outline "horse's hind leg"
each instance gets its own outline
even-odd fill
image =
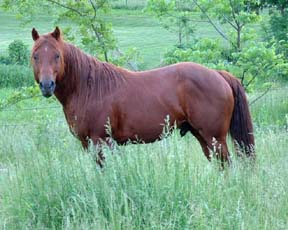
[[[211,155],[206,141],[202,138],[200,134],[195,135],[192,131],[192,134],[196,137],[200,144],[204,153],[204,154],[209,161],[211,161]]]
[[[206,140],[208,148],[211,149],[214,154],[216,154],[216,158],[222,161],[221,162],[222,167],[224,167],[224,162],[226,162],[230,165],[232,161],[231,160],[226,141],[226,137],[208,137],[204,135],[203,135],[205,140]]]
[[[210,162],[211,158],[211,151],[215,153],[217,159],[221,160],[222,167],[223,165],[224,167],[224,162],[228,162],[229,165],[231,162],[230,155],[228,149],[228,147],[226,141],[226,136],[228,131],[226,132],[221,129],[221,135],[211,135],[211,133],[219,133],[209,129],[209,127],[207,127],[203,126],[204,129],[199,129],[199,131],[190,125],[190,130],[192,134],[196,137],[200,144],[205,155]]]
[[[211,158],[207,143],[199,133],[198,131],[191,126],[188,122],[185,122],[181,125],[180,130],[180,135],[183,136],[189,131],[194,135],[200,144],[205,155],[208,160],[211,161]]]

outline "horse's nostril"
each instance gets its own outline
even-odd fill
[[[42,89],[43,86],[43,83],[41,82],[40,81],[39,85]]]
[[[54,87],[55,83],[56,82],[52,81],[50,83],[50,88]]]

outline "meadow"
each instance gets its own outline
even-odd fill
[[[288,182],[288,157],[287,153],[288,143],[288,118],[287,85],[278,89],[274,89],[251,105],[251,109],[255,129],[257,160],[252,166],[247,160],[235,157],[231,143],[233,165],[222,170],[214,159],[210,164],[206,159],[197,141],[190,134],[181,139],[178,131],[158,142],[151,144],[132,144],[125,146],[117,146],[112,150],[104,146],[106,161],[104,169],[100,169],[95,163],[93,146],[87,152],[83,151],[78,140],[73,137],[69,131],[60,104],[53,98],[46,99],[39,97],[23,101],[0,111],[0,229],[288,229]],[[143,58],[142,68],[147,69],[159,65],[164,52],[175,43],[176,37],[159,26],[158,22],[141,11],[115,10],[111,21],[121,49],[135,47],[139,49]],[[53,27],[51,20],[44,15],[31,24],[23,26],[16,21],[13,15],[1,12],[0,17],[1,26],[0,51],[4,52],[10,42],[19,37],[31,46],[31,27],[36,26],[41,33],[51,31]],[[0,101],[10,95],[15,90],[10,88],[1,88],[0,93]],[[201,27],[202,36],[216,36],[211,27]],[[258,97],[261,91],[248,95],[251,102]]]

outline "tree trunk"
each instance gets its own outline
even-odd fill
[[[242,27],[241,26],[237,26],[237,51],[240,52],[241,50],[241,33]]]

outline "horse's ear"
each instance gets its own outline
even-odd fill
[[[61,32],[58,26],[57,25],[55,29],[52,33],[52,36],[57,40],[59,40],[61,36]]]
[[[32,37],[35,42],[39,37],[38,31],[34,28],[32,30]]]

